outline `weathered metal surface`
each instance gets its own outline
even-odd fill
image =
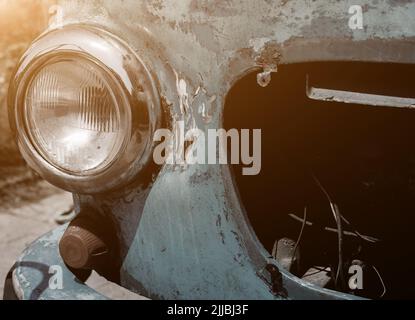
[[[311,99],[323,101],[342,102],[340,103],[359,104],[379,107],[380,106],[385,107],[408,108],[415,108],[415,99],[411,98],[405,98],[381,95],[363,93],[339,90],[316,88],[310,87],[306,95]]]
[[[171,126],[181,119],[185,122],[186,129],[197,128],[204,130],[221,127],[224,102],[228,89],[242,76],[253,69],[263,73],[265,85],[269,74],[278,70],[278,64],[308,61],[339,60],[397,62],[415,63],[415,4],[408,1],[361,1],[364,11],[364,30],[351,30],[348,26],[348,9],[355,1],[318,0],[314,1],[195,1],[191,0],[173,1],[78,1],[59,1],[64,9],[63,24],[96,24],[123,38],[141,57],[158,81],[158,89],[164,103],[165,112]],[[112,216],[117,227],[123,261],[121,277],[123,286],[154,298],[179,299],[278,299],[283,298],[320,299],[348,299],[353,297],[313,286],[291,275],[278,266],[258,241],[247,220],[236,191],[229,168],[225,166],[182,165],[176,166],[166,165],[150,178],[117,192],[100,196],[76,195],[76,208],[87,204],[105,215]]]
[[[302,277],[302,279],[309,282],[314,284],[320,287],[325,287],[328,285],[332,278],[331,277],[331,272],[330,268],[318,267],[311,267]]]
[[[283,238],[276,241],[273,248],[272,255],[281,267],[288,271],[290,271],[293,266],[298,262],[299,258],[299,251],[297,246],[296,241],[287,238]]]
[[[62,1],[65,8],[65,23],[95,23],[105,27],[126,40],[152,69],[159,82],[159,90],[172,121],[185,120],[187,130],[196,127],[201,129],[220,128],[225,97],[229,89],[238,78],[254,69],[266,72],[277,70],[278,64],[314,60],[414,61],[414,49],[415,21],[401,18],[415,11],[415,5],[408,2],[376,1],[365,1],[365,30],[352,30],[348,26],[350,1],[226,1],[186,1],[127,1],[116,3],[109,1],[97,1],[86,4],[79,1]],[[165,166],[151,184],[104,197],[79,196],[78,205],[87,203],[117,218],[124,258],[122,276],[124,286],[156,298],[230,299],[241,298],[256,299],[295,298],[347,298],[349,296],[322,290],[304,282],[281,270],[278,295],[273,288],[276,277],[269,271],[268,264],[276,264],[258,241],[247,221],[227,167],[215,166]],[[199,111],[202,104],[206,106],[209,122]]]

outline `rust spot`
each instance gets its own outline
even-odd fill
[[[271,287],[272,293],[276,296],[288,297],[287,296],[288,294],[286,290],[283,286],[282,277],[282,275],[276,266],[272,264],[268,264],[265,269],[269,272],[271,280]]]
[[[264,46],[264,47],[259,56],[256,57],[255,62],[260,66],[265,69],[270,70],[276,70],[281,59],[281,55],[279,51],[279,47],[277,43],[274,41],[268,41]]]
[[[189,179],[189,183],[192,184],[197,184],[208,183],[211,177],[212,177],[212,173],[211,170],[208,169],[207,171],[199,171],[193,174]]]

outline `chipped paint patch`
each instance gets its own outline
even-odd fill
[[[262,51],[266,44],[267,43],[270,41],[270,38],[266,37],[267,38],[260,38],[250,39],[249,41],[249,45],[255,52],[259,54]]]
[[[12,274],[12,282],[14,291],[19,300],[24,300],[24,291],[20,285],[20,282],[17,274],[17,270],[14,270]],[[22,283],[23,284],[28,281],[25,279],[21,279]]]

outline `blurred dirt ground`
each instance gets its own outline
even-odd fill
[[[0,166],[9,165],[22,164],[12,138],[11,133],[9,129],[6,104],[6,98],[9,80],[12,72],[19,58],[31,41],[39,35],[46,27],[49,20],[49,7],[56,1],[44,0],[0,0]]]
[[[41,234],[46,232],[54,226],[53,215],[58,211],[71,204],[70,195],[64,193],[47,184],[39,179],[26,167],[17,150],[8,122],[6,101],[8,85],[11,74],[20,56],[29,44],[48,24],[48,1],[10,0],[0,0],[0,255],[0,293],[2,297],[4,278],[16,259],[24,248]]]
[[[50,18],[48,13],[49,9],[56,1],[46,0],[0,0],[0,300],[3,296],[3,290],[4,280],[8,272],[25,247],[43,234],[56,227],[55,217],[59,214],[68,211],[72,205],[72,195],[55,188],[38,177],[26,167],[20,156],[11,133],[8,122],[6,100],[8,85],[11,74],[17,63],[18,59],[33,39],[37,37],[46,27]],[[114,299],[143,299],[138,296],[105,280],[95,274],[87,283],[98,291]]]

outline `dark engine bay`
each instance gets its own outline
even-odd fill
[[[413,76],[415,67],[410,65],[344,62],[324,62],[281,66],[268,87],[262,88],[256,85],[256,74],[248,75],[237,83],[228,95],[225,110],[225,128],[262,128],[262,170],[258,176],[243,176],[238,168],[234,168],[235,180],[248,217],[258,238],[269,252],[288,270],[297,276],[320,286],[369,298],[415,298],[414,260],[415,166],[415,111],[410,103],[415,96]],[[362,270],[357,281],[353,276],[355,270]]]

